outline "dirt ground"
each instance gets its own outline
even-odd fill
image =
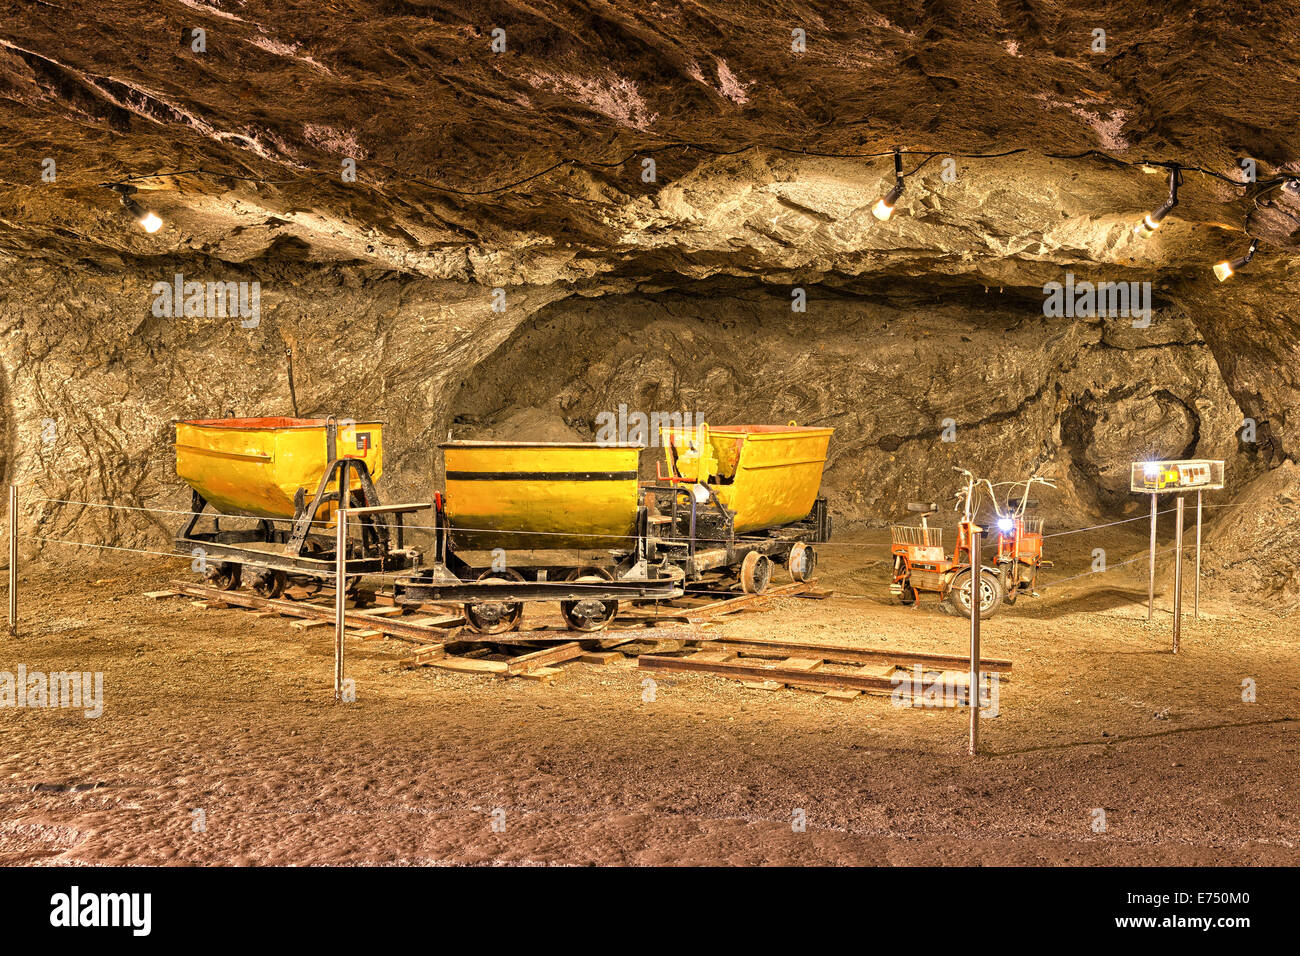
[[[1297,844],[1300,688],[1296,622],[1266,617],[1248,601],[1202,604],[1202,620],[1185,624],[1182,653],[1171,656],[1168,604],[1146,623],[1144,561],[1047,588],[984,623],[985,654],[1014,660],[1010,681],[1000,687],[999,716],[982,721],[984,754],[967,758],[965,710],[897,708],[882,694],[843,702],[796,690],[758,691],[716,676],[656,674],[655,700],[643,701],[644,670],[570,663],[552,684],[397,667],[410,645],[396,641],[351,642],[348,668],[359,698],[349,705],[332,702],[332,629],[294,630],[289,621],[141,596],[182,573],[182,562],[159,558],[56,564],[54,553],[23,568],[21,637],[4,639],[0,669],[103,671],[105,712],[97,720],[63,709],[0,710],[0,864],[1300,864]],[[734,615],[716,633],[963,653],[968,624],[927,606],[917,612],[888,603],[887,568],[881,532],[853,532],[823,550],[820,583],[837,591],[833,600],[775,599],[772,610]],[[1050,540],[1056,580],[1087,571],[1094,547],[1105,547],[1113,563],[1141,552],[1139,533],[1120,528]],[[1257,702],[1241,700],[1246,678],[1257,684]]]

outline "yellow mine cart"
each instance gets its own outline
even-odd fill
[[[727,574],[738,568],[740,585],[745,592],[760,593],[768,586],[774,561],[784,562],[794,582],[810,581],[817,559],[812,544],[828,541],[832,528],[825,498],[818,496],[832,428],[801,427],[793,423],[785,426],[755,425],[662,429],[660,433],[669,474],[646,486],[648,553],[664,554],[693,581],[712,571]]]
[[[328,420],[267,417],[183,421],[176,423],[176,464],[178,476],[218,511],[229,514],[292,518],[295,514],[295,497],[301,488],[308,496],[314,495],[334,456],[329,453]],[[379,478],[382,468],[382,426],[381,422],[337,423],[336,456],[363,461],[372,480]],[[355,469],[348,483],[352,489],[361,489],[361,476]],[[332,505],[325,510],[332,516]]]
[[[783,526],[808,517],[817,499],[832,428],[790,426],[755,425],[661,430],[661,438],[670,475],[707,485],[726,508],[734,513],[734,532],[740,534]]]
[[[420,560],[420,551],[404,546],[402,515],[431,507],[426,504],[382,505],[374,484],[382,469],[382,423],[281,417],[231,418],[176,422],[176,469],[193,493],[190,517],[174,539],[177,550],[193,557],[194,565],[208,583],[225,591],[239,588],[245,567],[251,571],[251,587],[264,597],[277,597],[289,581],[320,584],[336,575],[336,516],[342,487],[355,519],[348,523],[359,537],[349,540],[346,555],[350,587],[363,574],[407,569]]]
[[[444,454],[446,498],[445,509],[455,547],[466,550],[632,549],[637,529],[639,446],[630,445],[605,445],[578,443],[479,441],[453,441],[440,446]]]

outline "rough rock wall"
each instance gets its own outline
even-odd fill
[[[175,478],[172,423],[177,419],[218,417],[230,410],[241,416],[292,414],[288,372],[291,364],[300,414],[372,417],[387,421],[384,489],[389,499],[427,497],[435,437],[445,432],[445,395],[459,372],[489,354],[510,331],[491,310],[489,293],[475,286],[372,275],[363,278],[347,268],[321,269],[261,264],[237,270],[222,266],[222,277],[259,276],[265,285],[260,326],[245,330],[238,319],[154,317],[151,284],[180,272],[202,278],[203,263],[138,262],[129,273],[88,269],[76,273],[30,268],[0,292],[0,358],[8,385],[4,416],[9,450],[4,459],[5,476],[20,483],[24,521],[41,536],[133,546],[165,544],[179,521],[175,516],[85,507],[61,501],[115,504],[162,510],[189,508],[188,490]],[[552,297],[536,291],[515,298],[521,316]]]
[[[1205,538],[1204,569],[1208,589],[1213,593],[1233,598],[1249,608],[1288,613],[1300,610],[1300,561],[1296,558],[1300,544],[1300,468],[1289,461],[1261,475],[1233,496],[1231,504],[1215,517]]]
[[[1009,480],[1036,469],[1061,481],[1060,492],[1042,497],[1046,512],[1063,520],[1124,512],[1138,506],[1127,492],[1126,463],[1150,454],[1225,457],[1235,484],[1260,470],[1259,455],[1234,435],[1242,417],[1192,323],[1171,305],[1140,336],[1123,321],[1047,319],[1036,301],[996,291],[936,292],[918,283],[893,282],[888,291],[808,290],[807,312],[792,312],[788,291],[734,280],[703,281],[683,290],[578,297],[559,287],[510,294],[506,311],[492,312],[490,292],[482,287],[282,265],[247,269],[267,281],[261,325],[246,330],[234,319],[155,317],[149,284],[113,273],[36,271],[0,301],[6,321],[0,358],[9,376],[7,470],[23,487],[24,511],[40,535],[127,544],[163,544],[175,523],[169,516],[95,509],[41,498],[177,510],[188,498],[174,475],[170,425],[177,418],[290,413],[290,364],[300,413],[386,419],[386,496],[424,498],[438,479],[435,445],[448,434],[546,437],[593,436],[598,414],[625,404],[632,412],[697,412],[713,423],[797,421],[837,427],[825,485],[842,517],[879,522],[896,516],[901,500],[950,493],[956,464]],[[161,278],[195,264],[152,263]]]
[[[1241,415],[1192,323],[1173,307],[1155,318],[1156,342],[1120,321],[1044,319],[1040,304],[998,291],[938,294],[897,282],[887,294],[860,296],[813,289],[805,313],[793,313],[787,293],[730,282],[702,284],[693,290],[561,300],[541,310],[466,378],[452,405],[459,437],[517,437],[520,410],[541,409],[579,435],[592,439],[600,412],[697,413],[713,424],[798,422],[836,427],[824,484],[840,517],[877,522],[899,517],[905,500],[952,494],[958,464],[1000,481],[1022,478],[1034,470],[1060,481],[1059,491],[1039,494],[1044,512],[1063,521],[1132,512],[1144,505],[1128,492],[1128,462],[1152,456],[1225,458],[1231,482],[1243,482],[1261,469],[1254,449],[1237,441]]]

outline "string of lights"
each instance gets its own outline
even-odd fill
[[[893,157],[894,183],[872,206],[872,215],[882,222],[890,219],[905,188],[906,180],[918,174],[928,163],[941,156],[957,159],[997,159],[1032,152],[1026,147],[990,152],[957,152],[895,148],[885,151],[825,151],[754,142],[732,148],[722,148],[703,143],[682,141],[636,148],[616,160],[601,160],[572,156],[565,157],[525,176],[498,185],[475,189],[458,187],[410,175],[392,176],[387,182],[409,182],[443,193],[473,198],[498,194],[519,188],[563,168],[576,167],[606,169],[620,168],[637,158],[670,151],[695,151],[718,157],[733,156],[760,149],[787,154],[821,158],[866,160]],[[1300,194],[1300,176],[1280,175],[1260,180],[1240,180],[1201,166],[1175,161],[1147,159],[1125,160],[1095,148],[1073,153],[1043,153],[1044,158],[1064,160],[1090,159],[1122,167],[1168,170],[1169,191],[1166,201],[1147,215],[1133,228],[1140,238],[1151,238],[1179,202],[1178,189],[1183,185],[1183,172],[1195,172],[1241,189],[1257,188],[1253,201],[1257,209],[1263,196],[1279,188]],[[147,232],[156,233],[164,224],[157,212],[143,208],[137,198],[139,182],[190,175],[210,176],[272,186],[310,182],[310,175],[284,179],[272,179],[202,167],[135,175],[98,184],[117,193],[126,212]],[[1244,256],[1215,264],[1213,272],[1220,282],[1230,278],[1253,259],[1261,240],[1247,234],[1251,244]],[[910,170],[904,170],[904,156],[921,158]]]

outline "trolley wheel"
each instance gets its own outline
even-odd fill
[[[517,628],[522,618],[523,610],[523,602],[486,601],[475,603],[466,602],[463,606],[467,622],[474,631],[483,634],[495,634],[508,632]],[[483,583],[507,583],[524,581],[523,576],[511,568],[500,572],[489,570],[482,573],[476,581]]]
[[[1003,589],[1003,602],[1009,606],[1013,605],[1019,595],[1018,581],[1016,579],[1018,568],[1012,566],[1003,568],[1000,578]]]
[[[787,565],[792,580],[796,582],[806,582],[810,580],[816,565],[817,556],[813,548],[803,542],[797,542],[791,549]]]
[[[618,608],[618,600],[579,599],[560,602],[561,612],[567,624],[574,630],[589,632],[603,630],[616,616]],[[576,583],[602,583],[614,580],[613,576],[605,569],[597,567],[576,568],[565,580]]]
[[[905,606],[911,606],[915,604],[917,600],[917,595],[909,580],[902,581],[902,593],[897,596],[898,602]]]
[[[287,574],[283,571],[269,569],[258,572],[254,577],[251,583],[253,591],[263,598],[272,599],[278,598],[284,591],[287,581]]]
[[[742,563],[740,577],[742,588],[745,593],[760,594],[765,591],[770,581],[772,570],[772,563],[766,555],[753,551],[746,555]]]
[[[204,574],[204,580],[211,586],[223,591],[231,591],[239,588],[242,574],[242,565],[235,562],[223,562],[217,565],[208,567]]]
[[[980,588],[980,619],[993,617],[1003,600],[1003,588],[998,575],[985,570],[981,571]],[[969,617],[971,612],[970,599],[971,570],[967,569],[956,576],[946,598],[950,611],[961,616]]]
[[[305,577],[294,582],[294,585],[301,588],[306,592],[306,596],[310,597],[320,593],[324,586],[324,582],[321,579],[313,577]]]

